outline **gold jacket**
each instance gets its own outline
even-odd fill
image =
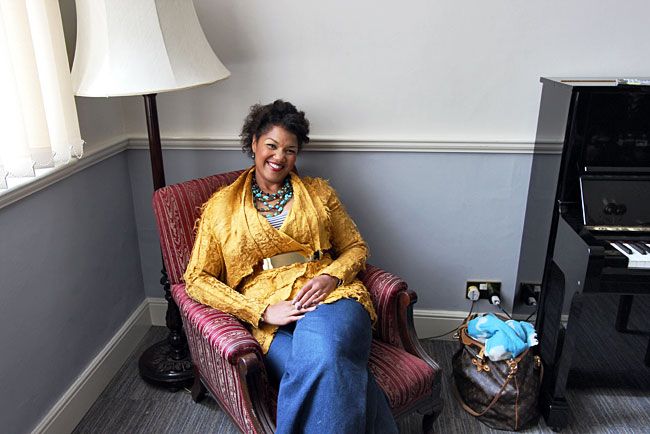
[[[261,322],[261,318],[266,307],[280,301],[292,299],[309,280],[321,274],[327,274],[342,280],[342,284],[326,297],[323,303],[330,303],[342,298],[355,298],[366,308],[373,322],[376,318],[370,295],[356,275],[364,269],[368,251],[367,246],[333,190],[326,181],[319,178],[301,178],[291,172],[291,179],[294,192],[294,202],[281,229],[275,230],[253,205],[251,186],[253,172],[253,167],[242,174],[234,183],[219,190],[206,203],[198,223],[197,235],[185,276],[187,293],[192,299],[231,314],[251,325],[251,332],[266,354],[278,327]],[[307,257],[318,250],[333,251],[334,257],[328,251],[319,260],[262,271],[261,263],[263,259],[295,250]]]

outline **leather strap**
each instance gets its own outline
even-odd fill
[[[461,340],[464,345],[473,345],[483,349],[486,347],[478,341],[470,337],[467,331],[467,323],[463,323],[459,328],[459,332]]]
[[[488,406],[480,413],[477,412],[470,408],[464,401],[460,395],[455,385],[455,382],[451,382],[452,384],[452,388],[457,399],[461,406],[468,412],[474,416],[478,417],[483,415],[487,413],[493,406],[498,400],[508,384],[511,378],[510,375]]]

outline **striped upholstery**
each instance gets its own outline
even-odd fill
[[[176,284],[171,287],[172,294],[180,310],[184,328],[193,362],[203,378],[210,386],[211,390],[217,394],[216,398],[227,410],[242,432],[249,433],[256,433],[251,418],[250,409],[246,408],[237,371],[237,357],[252,351],[262,358],[261,348],[240,322],[230,315],[191,300],[187,295],[184,284]]]
[[[209,199],[211,195],[221,187],[233,183],[244,170],[240,170],[189,181],[165,187],[157,190],[153,197],[153,206],[157,221],[164,262],[171,284],[183,282],[183,275],[188,264],[195,236],[194,225],[201,213],[201,206]]]
[[[380,387],[386,394],[394,414],[396,414],[416,401],[431,395],[435,373],[428,364],[421,359],[410,354],[401,349],[386,343],[378,339],[374,339],[371,346],[369,366]]]
[[[211,348],[219,350],[219,356],[225,359],[232,364],[236,364],[239,357],[252,352],[258,354],[262,359],[262,352],[258,343],[244,326],[234,317],[221,311],[196,302],[190,299],[185,290],[185,283],[172,285],[171,289],[173,296],[184,317],[184,326],[187,331],[188,326],[199,333],[200,338]]]
[[[401,340],[397,331],[397,321],[396,298],[398,293],[407,289],[407,283],[390,273],[371,265],[367,265],[366,270],[359,276],[370,293],[378,317],[374,334],[375,336],[392,345],[401,347]]]
[[[247,353],[252,352],[262,359],[261,348],[242,324],[230,315],[191,300],[187,295],[184,284],[175,284],[171,288],[174,299],[179,307],[193,360],[204,378],[219,395],[219,399],[236,412],[240,421],[246,421],[248,416],[241,404],[242,400],[240,387],[230,375],[223,375],[224,370],[236,375],[236,366],[238,358]],[[384,342],[379,339],[373,339],[369,366],[379,385],[387,395],[393,412],[397,413],[412,403],[431,394],[435,373],[427,363],[397,347]]]
[[[205,381],[243,433],[256,433],[252,419],[254,415],[252,409],[246,407],[237,364],[242,355],[253,354],[263,361],[261,348],[242,324],[232,316],[191,300],[187,295],[183,281],[183,274],[188,262],[194,239],[194,225],[200,214],[202,204],[219,188],[232,182],[244,171],[240,170],[190,181],[156,190],[153,197],[154,211],[158,224],[164,262],[170,279],[172,296],[179,307],[193,362]],[[359,276],[369,290],[378,316],[369,365],[381,388],[387,393],[394,415],[418,402],[435,395],[434,384],[438,372],[423,360],[404,351],[398,331],[397,306],[397,295],[407,289],[407,284],[397,277],[381,269],[368,265],[366,271]],[[269,391],[268,396],[273,396],[273,391]]]

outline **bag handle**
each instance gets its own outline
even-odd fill
[[[451,382],[453,391],[455,396],[459,403],[466,411],[474,416],[478,417],[482,416],[488,412],[496,403],[509,383],[512,376],[509,375],[507,379],[501,388],[487,407],[480,413],[477,412],[469,407],[464,401],[460,395],[456,387],[455,382]]]
[[[459,338],[464,345],[474,345],[484,350],[485,346],[478,341],[470,337],[467,331],[469,321],[477,317],[477,314],[470,314],[458,328],[454,338]]]

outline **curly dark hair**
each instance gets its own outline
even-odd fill
[[[294,105],[279,99],[268,105],[256,104],[252,106],[244,122],[240,136],[241,137],[242,151],[252,157],[252,145],[254,137],[259,137],[269,131],[275,126],[279,126],[292,133],[297,137],[298,147],[299,152],[303,145],[309,142],[309,123],[303,111],[298,111]]]

